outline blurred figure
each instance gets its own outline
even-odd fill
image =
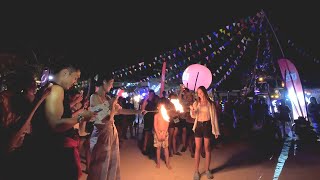
[[[286,131],[286,127],[289,126],[291,130],[291,126],[290,121],[291,123],[290,112],[291,112],[290,108],[286,105],[285,100],[286,99],[282,99],[281,98],[280,103],[277,108],[279,113],[279,120],[281,124],[282,128],[282,132],[283,138],[288,137],[288,133]]]
[[[169,155],[172,156],[172,154],[180,156],[183,155],[178,151],[177,146],[177,136],[179,132],[180,121],[179,117],[179,113],[175,111],[175,107],[174,107],[173,103],[170,102],[171,99],[178,99],[178,96],[174,93],[170,93],[169,96],[169,102],[170,106],[169,106],[171,110],[170,113],[171,113],[169,127]]]
[[[35,77],[31,68],[27,67],[23,67],[21,68],[17,68],[15,73],[7,76],[7,90],[1,92],[0,95],[0,160],[0,179],[21,179],[21,177],[25,172],[25,167],[27,164],[24,145],[25,139],[31,132],[31,121],[35,112],[39,106],[48,95],[50,92],[49,88],[38,101],[34,102],[37,85],[36,87]]]
[[[90,137],[91,131],[87,129],[88,125],[90,125],[91,122],[82,121],[81,123],[77,123],[74,127],[78,132],[80,139],[79,145],[78,147],[80,155],[82,151],[84,151],[86,162],[86,169],[83,171],[87,173],[90,161],[90,155],[89,151],[90,147]],[[89,101],[86,97],[84,100],[83,94],[83,90],[78,91],[74,88],[73,89],[69,90],[70,100],[70,107],[72,111],[72,117],[75,117],[79,115],[83,110],[84,109],[88,109],[89,103]]]
[[[307,107],[309,116],[310,118],[311,123],[313,127],[319,135],[320,131],[319,127],[320,119],[320,107],[315,97],[310,97],[310,102]]]
[[[185,109],[184,117],[186,120],[186,136],[187,146],[191,154],[191,157],[194,158],[194,154],[195,142],[194,133],[192,129],[193,128],[195,119],[190,116],[190,105],[192,105],[194,101],[194,97],[192,93],[192,92],[189,91],[189,89],[185,89],[184,96],[184,101],[183,101]]]
[[[154,116],[156,112],[155,112],[157,109],[157,105],[156,98],[154,90],[149,90],[148,96],[147,96],[143,102],[142,107],[142,111],[146,111],[142,114],[144,114],[144,118],[143,116],[144,122],[144,130],[143,128],[144,134],[144,139],[143,143],[142,152],[144,155],[148,155],[146,154],[151,153],[153,152],[148,152],[147,149],[148,142],[150,142],[150,138],[152,141],[153,136],[152,134],[154,122]],[[152,112],[147,112],[150,111]]]
[[[133,129],[133,124],[136,118],[136,115],[134,114],[132,115],[124,115],[124,119],[123,132],[123,139],[128,139],[127,136],[127,131],[129,127],[129,134],[130,132],[129,138],[134,138]],[[131,101],[131,97],[128,96],[125,100],[126,100],[125,104],[124,104],[123,108],[128,109],[130,109],[135,110],[134,105]]]
[[[187,148],[187,122],[186,120],[188,115],[190,115],[190,113],[188,112],[186,112],[187,107],[190,108],[188,107],[192,104],[188,104],[186,97],[189,92],[189,89],[187,89],[183,86],[180,85],[179,100],[182,105],[184,109],[184,112],[182,113],[180,113],[179,118],[180,122],[179,123],[179,130],[182,134],[182,147],[181,152],[185,152]]]

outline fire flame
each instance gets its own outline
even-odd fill
[[[174,104],[176,111],[183,112],[184,112],[183,108],[184,107],[180,104],[179,99],[171,99],[170,101]]]
[[[170,119],[167,112],[166,107],[165,109],[164,105],[161,105],[160,109],[162,117],[163,117],[163,119],[167,121],[168,122],[169,122],[169,118]]]

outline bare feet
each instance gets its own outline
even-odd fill
[[[170,171],[172,168],[170,164],[166,164],[167,167]]]
[[[157,163],[156,166],[156,168],[160,168],[160,163]]]

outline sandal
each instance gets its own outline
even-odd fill
[[[206,174],[208,179],[213,179],[213,177],[212,173],[208,170],[207,169]]]
[[[195,172],[194,175],[193,179],[196,180],[200,180],[200,173],[199,172]]]

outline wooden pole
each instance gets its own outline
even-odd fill
[[[199,74],[199,72],[197,72],[197,74],[194,87],[194,92],[196,87]]]

